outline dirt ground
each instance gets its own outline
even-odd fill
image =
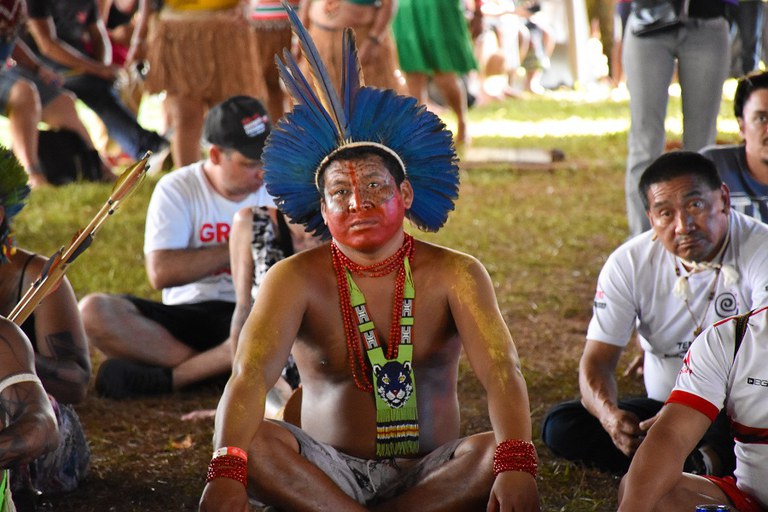
[[[37,500],[37,510],[54,510],[58,512],[196,511],[210,455],[213,420],[182,421],[180,416],[194,410],[215,407],[224,383],[220,381],[166,397],[118,402],[99,398],[92,394],[77,408],[92,448],[92,469],[79,490],[71,494]],[[535,438],[538,438],[540,420],[549,406],[571,396],[563,396],[564,389],[573,389],[576,376],[576,365],[583,342],[584,316],[561,322],[544,318],[530,319],[511,324],[527,374]],[[615,510],[615,478],[553,459],[547,449],[536,439],[540,457],[539,488],[545,510]],[[463,363],[460,379],[460,391],[462,406],[462,428],[464,433],[478,432],[490,429],[483,390]],[[584,506],[573,506],[574,494],[585,493]]]

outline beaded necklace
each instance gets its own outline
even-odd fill
[[[419,430],[415,379],[412,362],[413,355],[412,330],[414,322],[413,309],[415,294],[410,263],[413,258],[413,240],[407,234],[404,243],[395,255],[397,259],[391,257],[379,264],[363,267],[348,260],[333,242],[331,243],[334,267],[337,277],[350,366],[356,386],[367,393],[373,391],[376,410],[376,457],[412,456],[419,453]],[[365,297],[353,279],[352,273],[373,277],[386,275],[398,271],[396,279],[393,317],[386,354],[367,309]],[[362,353],[361,341],[364,347],[369,366],[366,366]]]
[[[405,278],[404,258],[408,258],[412,264],[414,256],[413,238],[406,233],[403,244],[393,255],[381,262],[366,266],[357,264],[348,258],[338,247],[334,241],[331,242],[331,251],[340,299],[340,307],[343,319],[348,355],[348,361],[356,385],[361,391],[371,392],[373,388],[363,356],[357,324],[357,317],[350,303],[350,289],[347,277],[347,271],[354,275],[358,275],[366,277],[381,277],[397,271],[392,318],[386,355],[388,360],[396,357],[401,338],[400,319],[402,309],[403,293]]]
[[[703,330],[708,312],[715,297],[716,293],[717,285],[723,264],[724,256],[727,248],[730,243],[729,231],[726,235],[726,240],[719,252],[719,261],[716,263],[703,262],[705,263],[690,262],[680,258],[684,265],[693,269],[684,276],[683,276],[678,263],[678,257],[674,257],[675,265],[675,273],[677,277],[676,288],[682,288],[682,291],[676,290],[674,291],[676,295],[680,295],[693,322],[694,326],[693,336],[697,337]],[[690,275],[697,271],[703,270],[714,270],[714,278],[707,297],[707,303],[700,321],[696,317],[690,305],[689,301],[691,292],[688,282]]]

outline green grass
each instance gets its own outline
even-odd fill
[[[565,161],[548,167],[512,166],[475,167],[461,172],[461,197],[445,228],[435,234],[421,234],[417,236],[476,255],[492,275],[500,307],[518,346],[530,394],[534,436],[538,436],[541,418],[551,404],[578,396],[576,373],[596,280],[605,258],[626,236],[623,183],[629,108],[626,100],[579,101],[572,95],[558,93],[548,97],[531,97],[474,108],[470,114],[470,128],[477,146],[559,148],[565,152]],[[92,292],[129,293],[157,298],[159,293],[149,288],[144,269],[142,246],[145,210],[155,181],[149,179],[104,226],[89,249],[70,268],[68,275],[78,296]],[[108,185],[78,184],[60,188],[35,191],[15,223],[19,245],[50,256],[96,213],[110,193]],[[615,511],[617,478],[554,459],[537,439],[541,461],[539,486],[545,511]],[[465,364],[461,369],[464,432],[471,432],[489,428],[483,397]],[[724,100],[721,111],[721,140],[738,140],[729,102]],[[679,98],[670,102],[669,140],[679,142],[681,119]],[[639,382],[619,379],[622,392],[641,390]],[[449,127],[455,121],[446,113],[445,118]],[[142,115],[156,116],[156,109]],[[201,490],[194,481],[189,487]],[[99,470],[109,475],[110,467]]]

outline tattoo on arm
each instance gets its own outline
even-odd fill
[[[76,345],[73,335],[68,331],[64,331],[47,335],[44,342],[52,356],[46,356],[36,353],[36,369],[40,378],[44,380],[53,380],[65,383],[87,383],[90,366],[84,350]]]

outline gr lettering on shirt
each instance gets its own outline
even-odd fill
[[[201,242],[227,243],[229,238],[230,226],[228,223],[204,223],[201,227],[199,235],[199,238]]]

